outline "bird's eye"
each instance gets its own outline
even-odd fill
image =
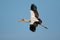
[[[21,20],[24,21],[24,19]]]

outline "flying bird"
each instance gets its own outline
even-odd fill
[[[46,29],[49,29],[47,27],[42,24],[42,20],[39,18],[39,14],[37,10],[37,6],[35,4],[31,4],[30,11],[30,15],[31,13],[30,19],[28,20],[24,18],[18,21],[20,22],[24,22],[22,21],[27,22],[31,23],[30,24],[30,28],[29,29],[33,32],[37,31],[36,30],[36,28],[39,24],[40,25]]]

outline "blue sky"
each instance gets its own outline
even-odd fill
[[[0,0],[0,40],[60,40],[60,0]],[[50,29],[47,30],[40,26],[38,26],[36,32],[31,32],[29,29],[29,23],[25,23],[25,22],[20,23],[17,21],[23,18],[29,19],[30,15],[30,7],[33,2],[36,6],[37,4],[39,15],[41,16],[38,16],[42,19],[43,23]]]

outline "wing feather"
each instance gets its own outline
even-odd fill
[[[37,9],[36,11],[34,11],[36,19],[37,18],[39,18],[39,15]]]

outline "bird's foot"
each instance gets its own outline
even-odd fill
[[[47,29],[49,28],[45,27],[43,28]]]

